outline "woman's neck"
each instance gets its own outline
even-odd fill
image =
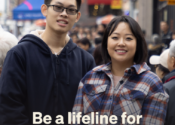
[[[113,75],[118,76],[124,77],[123,76],[126,69],[127,68],[131,67],[134,63],[132,62],[127,63],[129,62],[124,63],[126,62],[122,62],[112,61],[112,69],[111,70]]]

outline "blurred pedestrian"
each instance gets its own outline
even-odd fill
[[[166,76],[169,72],[168,68],[167,61],[169,50],[168,48],[167,50],[166,50],[163,52],[162,53],[160,56],[154,55],[153,54],[150,58],[150,64],[156,66],[156,70],[155,71],[157,75],[158,75],[161,80],[162,78],[163,83],[164,81],[164,76]]]
[[[78,40],[77,44],[78,46],[91,54],[93,54],[94,50],[94,48],[91,44],[89,40],[90,39],[85,38],[81,38],[83,39]]]
[[[161,42],[161,40],[158,34],[153,34],[152,36],[151,43],[148,44],[148,55],[147,62],[150,67],[151,67],[151,71],[155,72],[153,71],[155,71],[155,66],[151,65],[150,64],[149,60],[152,55],[160,55],[163,50],[163,49],[165,46],[165,44]]]
[[[12,34],[8,32],[3,30],[0,24],[0,77],[1,75],[1,74],[3,66],[4,61],[7,53],[10,49],[16,45],[17,45],[18,41],[18,39]]]
[[[87,73],[80,82],[74,106],[73,111],[77,113],[80,112],[84,115],[92,116],[91,113],[93,112],[97,112],[101,115],[105,115],[109,116],[113,115],[117,116],[117,124],[122,124],[122,118],[123,112],[126,112],[127,116],[131,115],[135,116],[140,115],[143,117],[139,119],[140,125],[148,125],[152,124],[157,125],[163,125],[165,119],[167,104],[169,98],[163,88],[163,85],[161,81],[158,76],[151,72],[149,68],[145,62],[147,55],[147,50],[146,43],[144,38],[140,27],[135,20],[128,16],[118,16],[111,21],[108,25],[105,31],[102,44],[102,55],[104,60],[106,64],[97,67]],[[131,120],[134,125],[137,122],[133,122],[134,119]],[[109,59],[111,62],[108,63]]]
[[[76,33],[71,33],[70,36],[74,44],[75,43],[76,44],[78,40],[78,37]]]
[[[169,48],[169,45],[172,39],[172,33],[169,29],[168,23],[165,21],[161,21],[160,23],[161,37],[162,43],[164,43],[167,47],[165,48]]]
[[[164,86],[166,90],[170,97],[168,105],[167,115],[166,116],[166,120],[164,125],[175,125],[175,100],[174,95],[175,97],[175,40],[173,40],[170,44],[170,46],[168,56],[167,62],[168,66],[168,68],[170,72],[169,74],[165,76],[165,81]]]
[[[86,37],[86,34],[84,32],[83,27],[79,27],[79,30],[77,34],[78,38],[81,39]]]
[[[97,37],[99,38],[95,38],[94,44],[95,42],[95,47],[96,47],[100,44],[102,43],[102,37]]]
[[[94,51],[93,56],[95,60],[96,64],[96,66],[98,66],[104,64],[103,62],[102,55],[101,44],[97,45],[97,46]]]
[[[75,25],[75,27],[73,29],[73,33],[79,34],[78,33],[80,25],[79,27],[79,25]]]
[[[175,29],[172,33],[172,39],[175,40]]]
[[[97,28],[98,36],[99,34],[102,38],[106,27],[106,25],[105,24],[99,24]]]
[[[31,125],[36,123],[36,122],[42,125],[46,124],[45,120],[34,119],[40,115],[47,119],[45,115],[50,116],[51,118],[52,124],[63,124],[68,125],[68,112],[71,112],[77,91],[78,85],[79,82],[84,75],[95,66],[95,62],[92,56],[78,47],[67,34],[75,23],[78,21],[81,15],[80,11],[81,0],[44,0],[44,4],[41,6],[41,10],[42,14],[46,17],[46,29],[43,31],[34,31],[33,34],[29,34],[23,37],[19,44],[9,51],[4,62],[3,69],[0,80],[0,125]],[[56,117],[58,114],[64,118],[60,122]]]

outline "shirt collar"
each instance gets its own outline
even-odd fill
[[[131,66],[131,67],[126,69],[125,72],[128,72],[130,70],[132,72],[137,72],[135,73],[140,74],[146,71],[150,70],[150,69],[146,63],[145,61],[144,63],[140,64],[135,64]],[[111,62],[108,63],[100,66],[99,66],[93,69],[93,71],[97,72],[104,71],[104,72],[107,71],[111,71]],[[133,70],[134,69],[136,70]]]

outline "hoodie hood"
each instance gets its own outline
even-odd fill
[[[39,47],[39,48],[41,52],[42,53],[46,55],[50,55],[51,56],[52,66],[54,74],[55,79],[56,79],[56,75],[55,68],[54,58],[52,53],[50,49],[46,43],[41,39],[41,36],[44,31],[45,30],[35,30],[37,31],[33,31],[29,34],[23,37],[18,44],[20,44],[24,42],[32,42],[30,43],[34,44]],[[68,39],[68,41],[64,48],[61,52],[59,56],[67,55],[66,56],[66,63],[67,81],[66,83],[69,84],[69,75],[68,56],[76,47],[77,49],[77,45],[74,43],[73,42],[71,38],[70,40],[70,38],[67,34],[66,39],[67,41]],[[59,43],[59,40],[58,41]]]
[[[25,42],[31,42],[36,45],[39,46],[43,53],[48,54],[52,54],[51,50],[50,49],[46,43],[41,39],[41,35],[43,34],[45,30],[35,30],[37,31],[33,31],[29,34],[25,36],[20,40],[19,44]],[[67,48],[68,53],[67,51],[68,54],[69,53],[74,49],[78,46],[77,45],[72,43],[72,39],[70,39],[70,38],[67,34],[66,39],[66,41],[67,43],[65,47],[64,48],[61,53],[64,54],[66,53],[65,48]]]

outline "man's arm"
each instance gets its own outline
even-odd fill
[[[3,67],[2,73],[0,79],[0,125],[29,125],[29,121],[27,116],[26,115],[26,106],[25,108],[27,90],[26,87],[26,81],[25,66],[25,62],[24,58],[12,50],[10,50],[7,54]]]

